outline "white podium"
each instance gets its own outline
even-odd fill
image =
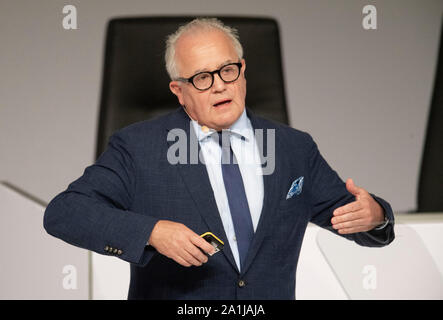
[[[380,248],[370,248],[360,246],[353,242],[313,225],[309,225],[303,243],[297,273],[297,280],[296,297],[301,300],[312,299],[354,299],[367,300],[376,299],[380,300],[399,299],[413,300],[428,299],[443,299],[443,251],[441,247],[443,243],[443,214],[395,214],[396,219],[395,230],[396,238],[390,245]]]
[[[443,214],[395,214],[396,220],[395,230],[396,238],[391,245],[381,248],[365,248],[309,223],[305,234],[298,265],[297,274],[296,296],[297,300],[318,299],[443,299]],[[129,264],[115,257],[101,255],[77,248],[47,234],[43,227],[44,206],[4,184],[0,183],[0,248],[1,252],[0,269],[0,299],[126,299],[129,282]]]
[[[44,206],[0,182],[0,299],[89,299],[89,272],[88,251],[72,246],[47,234],[43,227]]]

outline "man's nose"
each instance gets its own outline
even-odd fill
[[[224,91],[226,88],[226,84],[221,78],[219,74],[214,74],[214,82],[212,87],[213,91],[219,92],[220,91]]]

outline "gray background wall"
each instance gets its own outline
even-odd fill
[[[80,175],[94,158],[105,29],[108,19],[117,16],[147,15],[210,14],[260,15],[275,17],[280,24],[286,85],[291,125],[312,134],[324,156],[342,178],[352,177],[357,184],[390,201],[395,211],[413,210],[416,205],[416,192],[420,160],[435,70],[443,2],[438,0],[409,0],[363,1],[355,0],[255,1],[235,0],[213,1],[194,0],[180,1],[136,1],[96,0],[92,1],[14,0],[0,0],[0,180],[7,180],[47,202]],[[362,28],[362,7],[367,4],[374,4],[378,11],[378,29],[367,31]],[[67,4],[75,5],[78,13],[78,30],[62,29],[62,7]]]

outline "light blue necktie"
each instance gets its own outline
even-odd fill
[[[219,142],[222,151],[221,164],[223,178],[232,218],[239,252],[241,269],[243,268],[249,247],[253,237],[254,233],[252,221],[244,186],[240,170],[230,144],[229,132],[224,131],[222,140],[222,135],[219,131]]]

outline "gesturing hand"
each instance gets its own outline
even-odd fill
[[[172,259],[181,265],[187,267],[192,265],[196,266],[200,266],[208,261],[208,258],[200,249],[211,255],[215,253],[215,249],[209,243],[183,224],[165,220],[161,220],[157,222],[152,231],[149,240],[149,244],[153,246],[158,252]]]
[[[381,207],[366,190],[355,185],[352,179],[347,179],[346,183],[346,187],[349,192],[354,195],[356,199],[355,201],[338,208],[334,210],[333,214],[334,216],[331,220],[333,228],[337,230],[341,234],[346,234],[369,231],[384,221],[384,211]]]

